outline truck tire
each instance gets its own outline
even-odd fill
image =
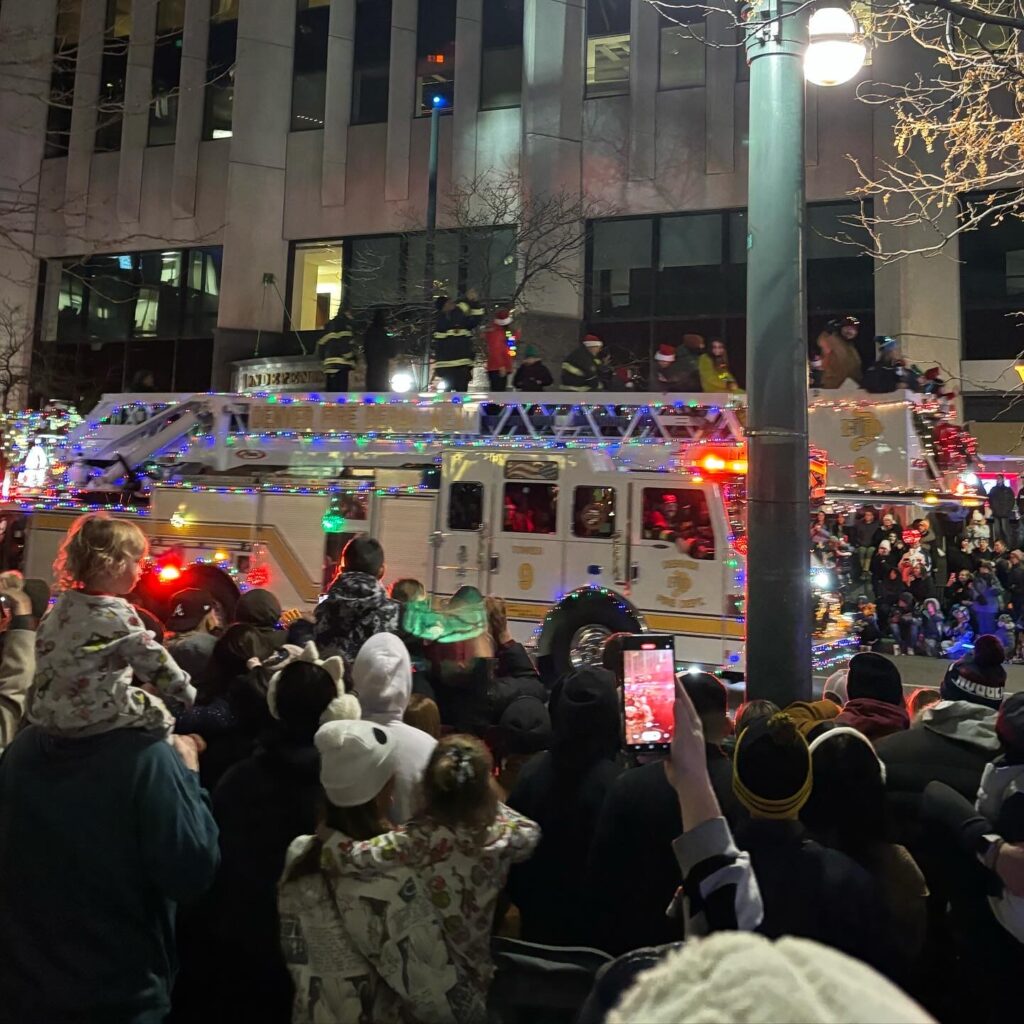
[[[584,655],[584,663],[594,663],[593,652],[587,657],[586,647],[601,642],[614,632],[640,633],[646,629],[639,614],[622,598],[610,592],[589,588],[583,588],[568,595],[545,617],[540,639],[538,665],[543,680],[549,686],[576,666],[574,656]],[[601,664],[598,656],[595,663]]]

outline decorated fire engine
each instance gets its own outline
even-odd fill
[[[675,634],[678,660],[742,675],[744,653],[745,523],[745,401],[742,395],[593,394],[342,395],[254,394],[108,395],[63,442],[64,475],[47,489],[11,495],[1,514],[23,521],[25,574],[49,577],[59,543],[75,515],[95,507],[136,518],[151,539],[155,578],[175,590],[188,569],[230,576],[241,587],[270,586],[285,605],[311,610],[330,583],[347,539],[363,530],[381,539],[387,558],[385,584],[406,576],[420,579],[438,604],[465,584],[505,599],[513,634],[535,643],[540,663],[553,673],[593,655],[610,632],[649,630]],[[853,391],[812,392],[809,409],[813,449],[808,483],[817,502],[914,506],[917,514],[979,500],[964,482],[974,448],[938,399],[909,393],[875,396]]]

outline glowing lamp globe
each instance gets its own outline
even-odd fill
[[[840,7],[822,7],[812,13],[809,22],[809,44],[805,55],[804,70],[806,80],[819,86],[837,86],[849,81],[862,69],[866,56],[866,50],[857,21],[848,11]]]
[[[412,374],[406,371],[399,371],[394,374],[390,381],[391,391],[398,393],[408,393],[412,388],[414,384],[414,379]]]

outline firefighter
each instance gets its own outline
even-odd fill
[[[347,309],[341,308],[338,312],[325,326],[325,333],[318,339],[317,344],[325,379],[325,392],[346,392],[349,388],[349,375],[355,364],[355,354],[353,342],[353,325],[351,316]]]
[[[483,315],[483,311],[478,305],[477,293],[471,288],[464,299],[456,301],[447,296],[441,296],[435,301],[436,316],[433,336],[435,352],[434,374],[444,383],[445,391],[464,392],[468,390],[475,359],[473,343],[473,332]]]
[[[605,383],[611,373],[607,359],[602,356],[603,341],[593,334],[587,334],[582,343],[570,353],[562,364],[561,381],[561,390],[583,392],[605,390]]]

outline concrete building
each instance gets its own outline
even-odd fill
[[[484,174],[520,173],[525,190],[585,197],[604,209],[578,259],[578,287],[553,277],[530,288],[526,334],[557,360],[586,324],[620,355],[646,365],[657,346],[692,331],[725,339],[736,371],[743,375],[747,69],[734,29],[715,19],[674,27],[642,0],[33,0],[0,8],[0,186],[11,210],[0,251],[0,303],[23,311],[36,334],[36,356],[116,391],[147,369],[160,390],[227,387],[232,360],[299,351],[345,297],[357,308],[401,305],[422,270],[429,112],[433,96],[442,96],[440,188]],[[807,130],[809,332],[812,339],[828,317],[852,312],[862,320],[864,341],[877,332],[901,337],[908,357],[962,379],[986,416],[998,411],[992,390],[1021,386],[1011,367],[1021,344],[1008,314],[1024,289],[1024,231],[1012,225],[950,245],[941,255],[880,266],[842,241],[859,174],[890,154],[891,134],[884,113],[855,99],[856,86],[870,76],[894,81],[910,54],[886,47],[854,83],[831,90],[808,88]],[[473,283],[483,261],[470,230],[440,235],[437,276],[455,288]],[[500,300],[508,265],[495,269],[488,299]],[[911,248],[921,239],[892,239]]]

